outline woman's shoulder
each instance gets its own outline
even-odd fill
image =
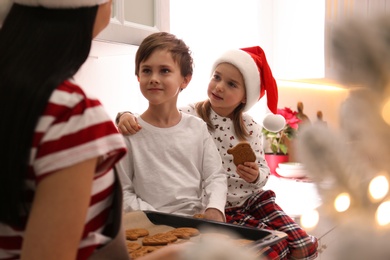
[[[69,81],[64,81],[53,91],[49,100],[49,105],[53,105],[63,109],[60,110],[64,112],[64,109],[72,109],[82,102],[88,99],[86,94],[81,87]]]
[[[66,80],[59,85],[53,92],[49,100],[49,104],[56,106],[61,109],[57,112],[63,111],[63,112],[67,110],[72,111],[76,113],[80,113],[84,110],[90,108],[99,108],[96,112],[102,113],[105,109],[100,109],[102,106],[100,101],[96,98],[91,96],[83,90],[80,86],[73,82]],[[52,111],[49,106],[47,110]]]
[[[52,94],[44,112],[39,120],[35,131],[34,140],[34,148],[44,150],[45,153],[37,153],[37,160],[52,162],[56,161],[55,169],[67,167],[73,163],[87,159],[86,156],[94,157],[104,155],[108,157],[116,156],[123,153],[125,146],[123,139],[117,130],[111,119],[97,99],[92,99],[88,98],[82,89],[76,85],[69,82],[63,82]],[[43,164],[35,169],[41,174],[49,172],[45,165]],[[57,154],[63,154],[70,150],[74,151],[68,156],[62,156],[63,161],[56,158]],[[110,146],[104,145],[108,143],[112,144]]]
[[[87,98],[87,95],[85,91],[76,83],[70,80],[64,80],[54,91],[54,93],[62,93],[64,96],[67,95],[71,98],[76,98],[74,97],[83,98]]]

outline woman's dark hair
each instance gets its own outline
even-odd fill
[[[0,110],[2,114],[0,128],[1,169],[0,174],[0,222],[18,226],[22,225],[23,216],[27,215],[29,203],[26,199],[26,189],[25,182],[29,167],[30,155],[34,133],[38,120],[44,110],[53,91],[65,80],[70,78],[77,72],[88,56],[91,45],[93,28],[97,11],[97,6],[84,8],[70,9],[50,9],[39,7],[30,7],[14,4],[0,31]]]

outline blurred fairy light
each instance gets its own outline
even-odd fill
[[[350,198],[349,194],[344,192],[344,193],[339,194],[336,198],[334,202],[334,206],[336,210],[336,211],[340,212],[344,212],[345,211],[349,208],[350,204]]]
[[[390,201],[386,201],[382,203],[381,203],[378,208],[376,212],[376,218],[377,222],[380,226],[384,226],[390,224]]]
[[[381,199],[385,197],[387,194],[389,190],[389,184],[388,180],[385,176],[381,175],[378,176],[372,179],[369,185],[369,195],[372,199],[376,201]]]
[[[382,113],[381,113],[383,118],[386,123],[390,125],[390,99],[388,99],[382,109]]]
[[[316,227],[319,221],[319,213],[318,211],[314,209],[304,213],[303,215],[302,213],[300,220],[301,226],[307,229],[313,228]]]
[[[322,180],[335,179],[334,185],[330,187],[324,187],[323,183],[318,183],[320,194],[324,199],[323,211],[328,214],[321,215],[321,220],[328,218],[337,226],[336,230],[337,242],[330,253],[332,259],[365,259],[386,260],[390,259],[390,166],[389,162],[390,148],[390,47],[389,43],[390,21],[390,14],[372,16],[364,21],[361,16],[356,16],[349,22],[339,27],[335,24],[331,41],[332,54],[337,68],[335,73],[342,82],[346,82],[346,87],[350,89],[349,95],[340,108],[340,123],[341,129],[339,133],[328,128],[319,128],[311,125],[302,130],[299,137],[298,146],[302,162],[306,165],[314,179]],[[385,171],[379,173],[374,171],[378,168]],[[380,103],[380,110],[374,105]],[[346,140],[355,141],[349,143],[345,145]]]

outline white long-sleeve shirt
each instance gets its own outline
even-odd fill
[[[148,124],[140,117],[136,118],[143,129],[135,135],[124,136],[128,149],[127,155],[119,162],[118,171],[121,179],[124,197],[124,211],[145,210],[150,210],[191,216],[198,213],[202,213],[206,208],[216,208],[224,214],[227,192],[227,181],[220,156],[203,120],[193,116],[182,113],[181,121],[177,125],[167,128],[161,128]]]

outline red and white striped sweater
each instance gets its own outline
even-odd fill
[[[125,145],[122,137],[99,101],[88,97],[81,88],[66,80],[52,94],[48,104],[36,127],[30,157],[30,165],[26,180],[28,199],[32,201],[36,186],[42,179],[58,170],[92,158],[100,156],[99,164],[96,171],[92,189],[91,200],[77,259],[86,259],[100,245],[107,243],[111,238],[106,237],[101,234],[111,208],[111,200],[115,176],[111,167],[126,153]],[[23,240],[24,230],[17,230],[0,222],[0,259],[19,259]]]

